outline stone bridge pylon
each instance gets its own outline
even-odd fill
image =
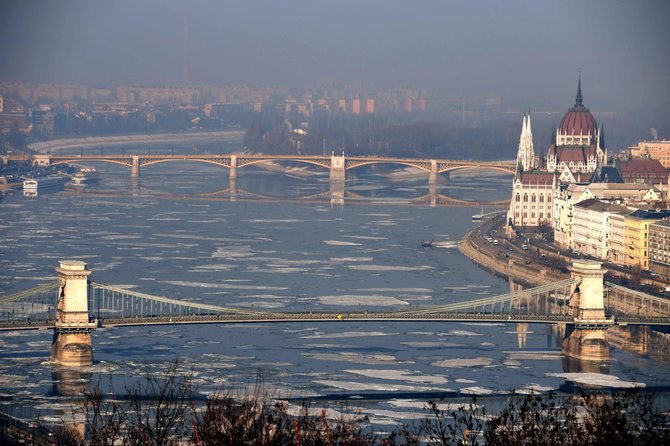
[[[564,355],[580,360],[593,361],[604,361],[610,358],[609,346],[605,336],[605,332],[609,326],[613,325],[614,319],[606,317],[604,297],[604,277],[606,270],[602,268],[602,263],[594,260],[574,260],[571,269],[571,275],[577,281],[572,290],[569,306],[571,314],[574,318],[574,324],[568,324],[562,344],[562,351]]]
[[[91,339],[91,332],[97,328],[97,320],[90,318],[88,304],[88,277],[91,273],[85,262],[74,260],[61,260],[57,269],[60,281],[57,298],[55,327],[51,350],[51,360],[55,363],[60,365],[77,367],[92,364],[93,357]]]

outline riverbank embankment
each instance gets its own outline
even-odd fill
[[[95,148],[104,148],[134,145],[179,144],[191,144],[229,140],[241,141],[244,135],[244,130],[225,130],[227,131],[189,132],[143,134],[85,137],[58,139],[29,144],[28,149],[35,153],[45,154],[65,150]]]
[[[538,286],[565,279],[570,276],[558,269],[536,263],[524,256],[508,250],[500,245],[495,245],[485,240],[485,234],[501,229],[504,222],[504,216],[496,216],[483,222],[475,228],[467,233],[459,243],[459,251],[481,267],[497,275],[503,276],[518,282],[522,282],[532,286]]]

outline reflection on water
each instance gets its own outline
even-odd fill
[[[143,168],[139,180],[132,181],[127,167],[99,164],[99,182],[80,193],[64,191],[28,199],[17,193],[0,202],[3,236],[0,254],[0,285],[4,293],[23,290],[54,279],[57,260],[72,258],[88,262],[94,280],[152,294],[240,308],[296,311],[319,310],[400,309],[447,303],[506,293],[510,285],[478,268],[458,252],[457,241],[472,227],[471,214],[481,212],[480,207],[433,206],[431,201],[412,204],[414,198],[441,194],[466,200],[501,200],[510,193],[509,176],[462,172],[429,184],[428,178],[381,171],[384,175],[361,172],[341,190],[331,187],[326,173],[303,176],[241,169],[232,184],[224,169],[193,163],[186,166],[167,163]],[[375,402],[366,402],[365,412],[374,422],[391,423],[403,416],[401,407],[428,399],[428,395],[493,395],[534,388],[558,389],[575,374],[595,370],[592,365],[564,361],[560,351],[565,327],[497,324],[332,322],[328,323],[178,326],[111,328],[93,332],[94,366],[80,377],[47,364],[51,339],[46,332],[0,333],[0,404],[53,411],[92,381],[109,375],[119,388],[140,378],[146,366],[160,371],[177,356],[186,369],[192,369],[198,390],[206,394],[226,386],[237,388],[253,385],[260,372],[267,391],[280,396],[337,398],[377,394]],[[647,356],[630,353],[610,338],[611,360],[597,370],[609,380],[600,379],[603,386],[640,382],[650,386],[668,386],[670,366]],[[647,342],[646,352],[654,335],[636,334],[627,338],[626,343]],[[227,188],[230,194],[222,198],[193,196]],[[433,248],[421,248],[422,240],[434,240]],[[344,206],[331,206],[331,200],[343,200]]]

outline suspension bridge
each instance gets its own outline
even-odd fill
[[[363,322],[388,321],[542,323],[566,324],[579,334],[577,342],[582,351],[589,346],[598,345],[603,331],[613,325],[670,325],[670,300],[635,291],[602,281],[605,272],[598,261],[583,260],[573,263],[571,278],[513,293],[416,309],[387,311],[264,311],[243,309],[153,295],[88,280],[91,272],[82,261],[61,261],[57,271],[59,276],[57,280],[21,292],[0,296],[0,330],[53,329],[55,333],[52,348],[52,359],[65,364],[76,365],[92,361],[92,354],[90,333],[99,328],[175,324],[286,322],[326,322],[341,323],[349,321]]]

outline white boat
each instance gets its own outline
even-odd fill
[[[73,186],[83,186],[90,183],[94,182],[97,178],[99,172],[93,167],[82,167],[73,175],[71,180]]]
[[[42,189],[54,188],[62,186],[68,181],[68,177],[61,175],[48,175],[50,176],[37,177],[28,179],[24,179],[23,184],[23,191],[36,191]]]
[[[483,206],[480,214],[473,214],[471,218],[473,222],[475,222],[482,221],[485,215],[483,211]]]

